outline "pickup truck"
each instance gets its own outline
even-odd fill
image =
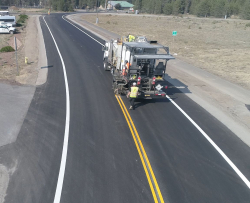
[[[0,33],[7,33],[12,34],[16,32],[16,29],[14,27],[10,26],[9,27],[7,23],[0,23]]]

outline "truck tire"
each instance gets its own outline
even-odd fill
[[[13,31],[12,30],[8,33],[13,34]]]
[[[107,60],[104,60],[103,64],[104,62],[104,70],[107,71],[108,71],[109,67],[108,69],[109,64],[108,64]]]

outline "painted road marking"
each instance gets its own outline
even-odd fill
[[[128,112],[126,107],[125,106],[123,101],[120,96],[115,95],[116,98],[121,108],[125,118],[127,122],[131,132],[133,138],[140,157],[142,162],[143,167],[147,177],[149,184],[155,203],[161,202],[159,203],[164,203],[164,201],[159,187],[153,171],[150,163],[142,143],[136,128],[130,115]]]
[[[63,68],[65,84],[66,94],[66,118],[65,127],[64,140],[62,154],[60,167],[58,179],[55,196],[54,199],[54,203],[60,203],[61,195],[63,184],[65,171],[67,154],[68,144],[69,133],[70,117],[70,103],[69,92],[67,76],[64,61],[61,54],[54,37],[45,19],[45,15],[43,18],[43,19],[50,33],[55,44],[57,50],[60,57]]]
[[[168,88],[174,88],[181,89],[185,89],[187,87],[183,86],[168,86]]]
[[[188,114],[183,111],[167,94],[166,96],[172,104],[174,104],[176,108],[180,111],[199,131],[209,142],[218,152],[226,161],[233,169],[237,174],[243,181],[248,187],[250,190],[250,182],[248,180],[234,164],[226,155],[215,143],[198,125],[188,116]]]
[[[166,96],[177,108],[178,109],[187,117],[190,121],[203,135],[210,143],[220,154],[234,170],[248,187],[250,190],[250,183],[247,179],[241,172],[233,163],[225,154],[211,139],[194,121],[174,102],[167,94]],[[93,37],[81,30],[77,27],[68,21],[63,18],[66,21],[71,24],[82,32],[84,33],[91,38],[103,46],[105,46],[102,43],[95,39]],[[181,86],[177,88],[182,88]]]
[[[103,46],[105,45],[103,44],[97,40],[93,37],[88,34],[73,24],[69,21],[64,18],[65,15],[62,16],[62,17],[65,21],[69,23],[82,32],[91,38],[95,41]]]

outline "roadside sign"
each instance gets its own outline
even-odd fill
[[[174,36],[178,35],[177,34],[177,31],[173,31],[172,34]]]

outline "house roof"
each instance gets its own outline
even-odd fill
[[[129,3],[126,1],[109,1],[107,2],[113,6],[117,5],[115,4],[119,4],[122,6],[120,7],[130,8],[134,6],[133,4]]]

